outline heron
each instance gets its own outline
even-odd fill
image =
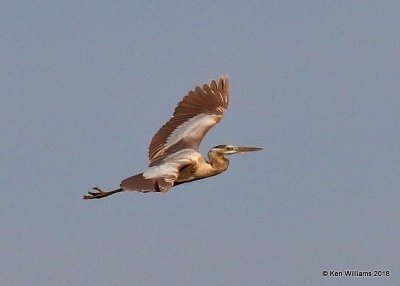
[[[176,107],[172,117],[158,131],[151,140],[148,153],[150,162],[148,168],[143,172],[127,178],[122,181],[119,188],[111,191],[105,191],[97,187],[84,196],[84,200],[103,198],[123,191],[154,192],[167,192],[174,186],[214,176],[226,171],[229,165],[229,161],[226,156],[234,154],[262,150],[262,148],[256,147],[225,145],[218,145],[210,149],[206,157],[202,156],[198,151],[200,143],[210,129],[215,125],[220,122],[228,106],[229,100],[229,78],[225,75],[206,84],[196,87],[188,93]]]

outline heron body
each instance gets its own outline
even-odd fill
[[[217,175],[228,169],[229,161],[225,156],[233,154],[260,150],[263,148],[251,147],[243,147],[228,145],[219,145],[212,148],[205,159],[198,151],[199,145],[209,129],[220,121],[228,106],[229,98],[229,80],[226,76],[219,79],[190,91],[176,107],[172,117],[168,122],[164,124],[154,136],[149,147],[149,168],[143,172],[123,180],[118,189],[111,191],[104,191],[95,187],[96,192],[89,192],[83,199],[99,199],[123,191],[156,192],[168,192],[173,186]]]

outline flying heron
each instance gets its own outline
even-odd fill
[[[149,148],[149,168],[143,172],[123,180],[118,189],[111,191],[104,191],[96,187],[94,188],[95,192],[88,192],[83,199],[99,199],[117,193],[125,191],[154,192],[168,192],[173,186],[217,175],[228,169],[229,161],[225,156],[238,153],[257,151],[263,149],[256,147],[246,147],[227,145],[219,145],[212,148],[208,153],[208,158],[203,157],[198,151],[199,145],[208,131],[221,120],[228,106],[229,98],[229,78],[223,76],[206,84],[197,87],[186,95],[176,108],[171,119],[160,128],[151,141]]]

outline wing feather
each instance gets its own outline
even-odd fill
[[[187,94],[175,109],[172,118],[160,128],[151,141],[149,148],[149,155],[150,163],[158,160],[173,151],[177,151],[177,149],[193,149],[197,151],[202,140],[210,128],[220,121],[228,106],[229,98],[229,81],[228,77],[221,76],[218,80],[213,80],[210,84],[205,84],[201,87],[198,86]]]

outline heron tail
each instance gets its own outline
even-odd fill
[[[120,187],[127,191],[137,191],[145,193],[146,192],[160,192],[160,190],[157,181],[153,179],[147,179],[143,177],[143,173],[141,173],[125,179],[121,182]]]

